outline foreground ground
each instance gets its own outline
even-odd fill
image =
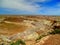
[[[0,45],[21,45],[19,44],[26,45],[59,45],[60,43],[60,17],[58,16],[0,16],[0,43],[1,41]],[[25,42],[23,44],[21,42]],[[19,39],[20,41],[20,42],[18,41]],[[12,43],[14,44],[11,44]]]

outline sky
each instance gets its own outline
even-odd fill
[[[60,15],[60,0],[0,0],[0,14],[19,14],[19,15],[24,14],[27,15],[25,14],[30,15]]]

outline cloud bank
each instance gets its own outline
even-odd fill
[[[38,10],[39,6],[35,5],[27,4],[29,3],[25,2],[25,0],[2,0],[2,2],[1,7],[10,8],[11,8],[19,10],[28,11],[34,11]]]
[[[17,11],[20,15],[22,13],[23,15],[23,12],[27,14],[29,14],[27,13],[32,14],[46,14],[44,15],[49,14],[49,15],[52,14],[50,15],[54,14],[52,15],[59,14],[60,14],[59,11],[60,13],[60,1],[56,0],[0,0],[0,7],[6,9],[5,11],[12,12],[16,11],[15,12]],[[29,13],[29,12],[30,12],[31,13]],[[56,12],[57,12],[57,13],[56,14]]]

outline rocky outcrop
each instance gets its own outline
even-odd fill
[[[60,45],[60,34],[55,34],[57,35],[50,35],[43,38],[38,42],[37,41],[36,45]]]
[[[7,17],[4,17],[4,20],[1,21],[0,23],[0,37],[5,37],[5,39],[4,38],[0,38],[5,40],[8,41],[8,40],[14,41],[18,39],[23,39],[26,42],[26,45],[35,45],[36,44],[36,45],[44,45],[44,44],[47,44],[48,45],[48,43],[51,43],[51,45],[52,45],[52,42],[49,42],[50,41],[53,39],[54,41],[53,42],[55,41],[54,39],[55,39],[55,37],[59,38],[59,36],[57,36],[57,35],[55,36],[55,35],[52,35],[52,34],[50,35],[50,32],[54,31],[55,28],[60,28],[60,23],[58,19],[60,19],[59,17],[53,17],[53,16],[52,17],[49,17],[49,16],[7,16]],[[43,36],[40,41],[40,39],[36,41],[36,39],[40,36],[40,37]],[[1,36],[1,35],[3,35]],[[46,42],[48,42],[46,43]],[[51,39],[50,39],[51,38]],[[54,39],[53,38],[54,38]],[[54,45],[55,45],[55,44]]]

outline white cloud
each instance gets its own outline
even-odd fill
[[[3,8],[12,8],[12,9],[22,10],[22,11],[30,11],[30,12],[36,12],[38,10],[42,9],[42,7],[40,7],[41,5],[34,4],[34,2],[44,2],[49,0],[30,0],[30,2],[27,2],[28,0],[2,0],[2,2],[1,2],[1,7],[3,7]],[[33,5],[34,4],[34,5]]]
[[[47,2],[52,0],[31,0],[29,1],[36,2]]]
[[[41,8],[37,5],[32,5],[27,3],[26,1],[22,0],[2,0],[1,8],[2,7],[7,8],[11,8],[20,10],[27,11],[33,11],[31,12],[38,10],[38,8]]]
[[[48,0],[34,0],[32,1],[39,2],[44,2]]]
[[[8,12],[10,8],[11,9],[16,9],[14,11],[18,10],[23,11],[33,12],[35,15],[38,11],[39,11],[40,14],[41,10],[45,10],[47,9],[43,9],[46,7],[41,7],[41,5],[38,5],[33,2],[43,2],[52,1],[50,0],[30,0],[30,2],[29,2],[26,0],[2,0],[1,5],[0,6],[4,8],[8,8]],[[48,12],[49,12],[49,11],[48,10]],[[36,12],[36,13],[35,13],[35,12]]]

